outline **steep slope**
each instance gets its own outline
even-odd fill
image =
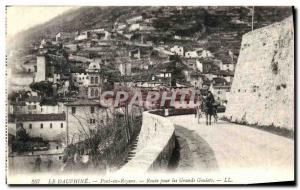
[[[188,51],[200,46],[212,52],[216,58],[220,60],[224,63],[236,63],[239,52],[242,36],[251,30],[252,7],[156,7],[133,7],[128,6],[124,7],[80,7],[62,14],[43,24],[33,27],[26,31],[18,34],[11,42],[7,43],[8,50],[22,49],[20,57],[30,54],[34,54],[33,46],[39,45],[42,38],[54,38],[55,34],[59,32],[72,32],[81,31],[98,28],[103,28],[110,31],[114,26],[115,22],[126,22],[126,20],[135,16],[141,15],[145,18],[153,18],[152,26],[156,29],[145,37],[144,39],[152,41],[155,46],[163,42],[170,47],[175,44],[184,46],[186,51]],[[262,27],[284,19],[292,14],[292,7],[255,7],[254,22],[254,29]],[[175,39],[175,35],[183,36],[182,40]],[[230,57],[229,52],[232,53]]]
[[[123,21],[128,18],[138,15],[154,15],[158,18],[156,29],[161,30],[166,26],[165,31],[174,30],[179,34],[190,36],[198,32],[204,28],[208,29],[203,31],[207,34],[202,37],[216,33],[227,31],[241,31],[243,35],[245,30],[250,30],[249,24],[251,21],[251,7],[200,7],[185,7],[180,11],[174,7],[133,7],[127,6],[125,7],[80,7],[62,14],[43,24],[31,28],[17,35],[17,38],[22,42],[30,42],[38,40],[44,37],[52,37],[56,33],[61,31],[68,32],[72,32],[101,27],[108,29],[111,29],[115,21],[119,20]],[[279,21],[291,15],[292,11],[291,7],[255,7],[255,28],[259,28],[274,22]],[[238,20],[243,22],[234,22]]]
[[[17,46],[24,45],[26,46],[34,42],[38,42],[43,38],[53,38],[56,33],[61,32],[73,32],[85,30],[95,28],[102,28],[111,29],[113,25],[117,18],[128,14],[133,15],[137,12],[141,12],[144,7],[80,7],[80,8],[68,11],[65,13],[56,17],[49,21],[31,28],[24,32],[17,34],[17,35],[14,41]]]

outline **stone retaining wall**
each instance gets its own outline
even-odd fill
[[[234,78],[230,94],[228,98],[228,103],[225,114],[226,118],[232,121],[248,124],[254,124],[262,126],[273,126],[280,127],[292,130],[294,129],[294,27],[293,18],[292,16],[282,21],[253,31],[248,33],[243,36],[242,43]]]

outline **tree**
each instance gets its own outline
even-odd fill
[[[121,76],[120,72],[115,69],[112,65],[106,65],[107,66],[103,66],[101,69],[100,73],[102,77],[113,83],[114,82],[115,82],[119,80]]]
[[[22,125],[18,124],[16,124],[20,126],[18,128],[17,126],[16,136],[16,140],[19,141],[25,142],[28,141],[29,137],[26,131],[23,127]]]
[[[53,83],[48,81],[42,81],[40,82],[32,83],[30,84],[30,88],[34,91],[38,93],[38,95],[42,97],[40,103],[42,105],[57,105],[58,99],[58,97],[56,96],[54,96]]]
[[[9,94],[8,95],[8,99],[12,101],[16,101],[17,99],[20,100],[24,100],[29,97],[30,91],[28,91],[22,90],[17,92],[13,91]]]
[[[167,68],[171,71],[171,86],[176,86],[176,84],[178,81],[182,81],[185,80],[185,77],[183,73],[182,72],[186,67],[183,63],[179,56],[177,55],[172,55],[169,57],[170,61],[169,64]]]
[[[23,127],[22,124],[17,123],[18,128],[17,126],[16,136],[15,140],[13,144],[13,149],[17,152],[23,152],[31,148],[28,146],[29,136],[26,131]]]
[[[104,122],[101,114],[97,114],[92,116],[89,110],[85,111],[84,116],[74,115],[80,125],[79,134],[83,139],[83,140],[75,144],[71,140],[71,144],[65,150],[64,161],[66,165],[65,169],[73,170],[78,168],[83,169],[79,166],[83,163],[79,162],[78,161],[76,167],[72,161],[87,154],[89,158],[89,166],[95,168],[98,170],[106,170],[107,167],[112,166],[120,165],[122,163],[120,160],[124,159],[124,155],[129,147],[128,146],[128,125],[127,121],[129,121],[130,128],[135,129],[129,132],[131,136],[133,133],[137,134],[136,132],[141,123],[141,119],[131,116],[127,118],[127,116],[123,114],[119,115],[118,113],[108,109],[105,112],[107,118]],[[95,117],[95,124],[93,125],[90,124],[90,118]]]
[[[53,96],[53,86],[52,88],[53,83],[48,81],[40,81],[42,82],[31,83],[30,86],[31,89],[36,92],[43,97],[48,97]]]

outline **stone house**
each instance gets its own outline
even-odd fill
[[[56,34],[55,37],[56,42],[67,40],[72,38],[76,35],[74,35],[71,33],[64,32],[60,32]]]
[[[79,34],[79,31],[75,37],[75,41],[80,41],[87,40],[90,36],[90,32],[86,31],[81,32]]]
[[[203,84],[204,81],[203,76],[201,73],[197,72],[190,72],[188,76],[187,81],[190,82],[191,85],[196,88],[202,88]]]
[[[198,48],[192,51],[186,51],[185,53],[185,57],[188,58],[199,58],[201,54],[201,53],[203,50],[203,48]]]
[[[219,70],[219,71],[212,72],[219,77],[224,78],[227,82],[231,84],[233,81],[234,76],[234,72],[233,71],[225,70],[227,71],[223,70]]]
[[[100,76],[100,64],[97,62],[91,62],[88,69],[86,71],[88,75],[89,79],[89,81],[87,91],[87,95],[89,99],[95,99],[100,97],[101,89],[102,80]]]
[[[129,55],[130,59],[141,59],[141,52],[139,48],[135,48],[137,49],[133,49],[129,51]]]
[[[220,70],[227,71],[234,71],[235,69],[235,64],[231,62],[225,62],[227,63],[221,62],[220,61],[220,66],[219,64]]]
[[[58,102],[57,105],[42,105],[40,104],[41,98],[37,96],[31,96],[22,101],[14,102],[10,104],[10,113],[17,114],[56,114],[63,113],[64,111],[64,107],[62,102]]]
[[[170,52],[174,53],[175,54],[180,56],[184,56],[184,48],[185,47],[176,45],[170,48]]]
[[[129,24],[133,24],[139,22],[143,20],[143,17],[141,16],[137,16],[130,19],[128,19],[125,21]]]
[[[68,144],[70,144],[82,141],[88,138],[89,134],[102,127],[108,122],[109,118],[112,118],[112,110],[109,108],[101,106],[100,102],[94,100],[80,99],[78,101],[72,102],[66,104],[66,119],[68,131],[67,136]]]
[[[196,66],[197,70],[201,72],[202,73],[209,73],[211,71],[212,67],[212,63],[208,61],[200,59],[197,59],[196,62]]]
[[[230,83],[229,83],[223,78],[214,78],[210,85],[209,89],[213,94],[215,98],[215,100],[221,104],[221,105],[225,105],[227,104],[228,96],[230,92],[231,87]]]
[[[58,114],[10,114],[8,117],[8,122],[10,127],[23,127],[26,131],[30,137],[39,137],[46,141],[56,141],[65,142],[67,133],[66,122],[66,117],[65,113],[62,113]],[[15,131],[18,129],[14,129]]]

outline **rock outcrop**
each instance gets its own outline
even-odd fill
[[[228,104],[225,116],[232,121],[251,124],[256,124],[260,125],[281,127],[294,130],[294,32],[293,17],[291,16],[282,21],[247,33],[243,37],[240,52],[233,82],[230,94],[228,98]]]

